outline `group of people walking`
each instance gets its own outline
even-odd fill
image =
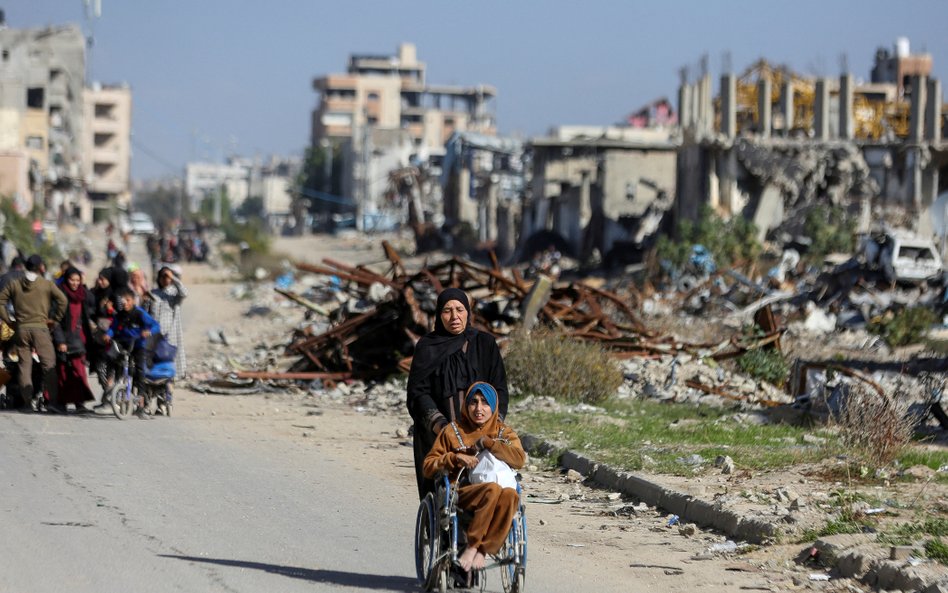
[[[177,377],[187,373],[182,331],[181,305],[188,292],[172,267],[161,267],[157,274],[156,286],[149,290],[142,269],[125,262],[124,254],[117,252],[109,265],[101,270],[91,287],[87,287],[84,274],[69,261],[62,262],[59,273],[49,280],[45,263],[38,254],[24,260],[14,257],[8,272],[0,277],[0,338],[8,367],[17,376],[15,385],[7,385],[8,393],[17,387],[22,410],[66,413],[72,405],[78,413],[91,411],[86,405],[95,400],[89,381],[88,369],[95,373],[104,389],[112,382],[107,353],[112,339],[135,354],[136,381],[141,381],[146,365],[146,339],[160,333],[177,348],[176,363]],[[34,369],[34,354],[39,362],[39,369]]]

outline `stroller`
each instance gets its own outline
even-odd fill
[[[170,343],[164,336],[159,334],[149,346],[152,354],[144,373],[143,384],[139,386],[140,393],[143,397],[144,412],[152,415],[159,413],[167,417],[171,416],[173,401],[172,387],[176,373],[175,359],[178,348]]]

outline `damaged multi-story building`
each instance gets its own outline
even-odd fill
[[[86,199],[83,175],[85,54],[86,38],[77,26],[50,27],[37,29],[14,29],[6,27],[0,11],[0,193],[13,200],[19,213],[28,214],[37,203],[51,219],[88,217],[90,212]]]
[[[525,258],[539,247],[554,244],[571,256],[584,261],[600,259],[607,264],[636,261],[649,246],[659,230],[668,223],[676,194],[676,161],[679,142],[672,118],[663,116],[665,124],[648,127],[614,126],[610,127],[566,126],[554,129],[548,136],[531,139],[528,149],[532,162],[532,173],[523,209],[519,249]]]
[[[318,103],[312,114],[311,146],[327,149],[331,146],[341,146],[344,162],[341,187],[345,198],[350,199],[356,212],[356,226],[361,229],[382,217],[387,205],[385,199],[389,189],[387,171],[425,162],[437,170],[443,157],[446,143],[455,131],[470,131],[491,135],[495,133],[495,119],[492,102],[497,90],[486,84],[467,86],[431,84],[426,80],[426,65],[418,60],[415,45],[408,43],[401,44],[396,55],[350,55],[346,73],[325,75],[314,80],[313,86],[318,94]]]
[[[492,136],[471,132],[455,132],[447,142],[442,167],[441,183],[443,195],[444,230],[453,237],[493,245],[498,255],[503,258],[513,255],[517,237],[517,222],[521,217],[521,209],[527,169],[522,141],[512,138]],[[470,229],[470,236],[464,237],[466,229]]]
[[[694,219],[702,204],[709,204],[724,216],[741,214],[756,224],[762,239],[778,229],[793,234],[806,211],[818,204],[846,207],[861,212],[861,228],[865,231],[876,212],[904,210],[918,234],[932,235],[931,205],[947,185],[948,152],[942,141],[944,120],[940,80],[931,77],[931,55],[911,54],[908,40],[899,39],[893,51],[879,49],[869,82],[859,82],[846,70],[838,78],[806,77],[760,60],[738,77],[729,71],[721,76],[719,96],[713,97],[711,78],[705,68],[694,83],[683,76],[679,97],[679,111],[683,140],[678,163],[678,217]]]
[[[84,90],[85,113],[84,174],[88,199],[84,204],[90,211],[83,210],[80,215],[81,220],[106,220],[117,210],[127,211],[131,201],[131,142],[132,96],[131,88],[127,84],[111,85],[94,84]]]

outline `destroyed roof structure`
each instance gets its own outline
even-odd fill
[[[520,242],[521,248],[530,244],[533,235],[552,232],[562,238],[569,247],[569,255],[585,262],[597,256],[605,260],[642,253],[647,238],[652,237],[673,205],[677,183],[676,154],[679,142],[669,129],[578,127],[561,127],[546,137],[530,141],[533,168],[528,201],[525,205]],[[531,257],[531,253],[521,253],[523,258]]]
[[[720,79],[720,93],[713,98],[706,59],[697,81],[691,82],[685,70],[679,94],[679,112],[684,142],[679,154],[678,219],[694,219],[701,205],[709,204],[725,216],[742,215],[756,224],[763,238],[807,207],[832,204],[848,206],[852,213],[861,209],[866,222],[873,207],[898,208],[913,215],[912,230],[926,237],[934,232],[929,211],[948,172],[948,151],[941,138],[945,124],[941,82],[908,63],[904,72],[909,84],[873,72],[873,83],[860,85],[849,71],[834,79],[801,76],[788,68],[759,60],[737,77],[726,68]],[[909,52],[906,41],[899,55]],[[876,57],[891,66],[886,56]]]

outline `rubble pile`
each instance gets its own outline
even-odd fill
[[[793,196],[793,202],[789,206],[812,202],[821,195],[826,195],[835,201],[847,195],[878,195],[879,189],[862,154],[854,144],[822,145],[791,143],[780,145],[773,143],[764,144],[744,138],[735,141],[736,156],[745,168],[763,184],[771,183],[778,187],[785,196]]]
[[[623,368],[626,380],[619,390],[618,397],[629,397],[640,395],[664,401],[683,403],[694,403],[718,407],[729,401],[746,403],[752,406],[772,406],[793,403],[793,398],[779,388],[764,381],[755,380],[738,372],[732,372],[708,360],[683,354],[655,360],[645,359],[631,359],[623,362]]]
[[[307,309],[308,313],[324,321],[296,328],[284,354],[299,357],[284,371],[268,368],[261,371],[240,373],[241,378],[315,380],[331,383],[356,379],[377,381],[409,368],[414,345],[433,325],[437,294],[446,287],[460,287],[472,297],[474,304],[473,326],[494,336],[502,343],[517,328],[529,329],[538,324],[556,329],[573,338],[601,343],[618,358],[659,357],[681,353],[718,360],[737,356],[746,351],[778,342],[782,330],[771,319],[762,336],[747,340],[739,335],[710,343],[694,344],[648,330],[634,311],[640,304],[639,294],[631,287],[621,295],[589,282],[554,282],[544,275],[527,281],[517,268],[503,269],[494,257],[489,267],[456,257],[423,266],[416,272],[408,272],[395,250],[383,241],[388,269],[382,273],[365,266],[351,266],[326,258],[321,265],[295,263],[295,269],[308,275],[297,283],[306,287],[301,293],[277,286],[276,292]]]

